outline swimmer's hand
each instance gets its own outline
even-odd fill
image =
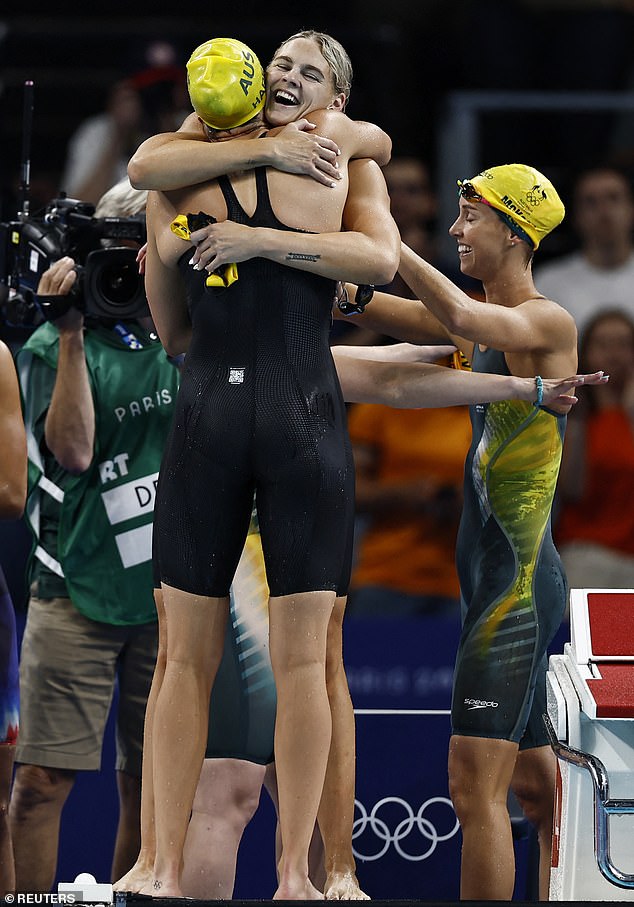
[[[205,270],[211,273],[226,264],[242,261],[258,256],[262,250],[259,241],[261,229],[239,224],[232,221],[225,221],[218,223],[210,224],[191,233],[190,240],[196,247],[189,263],[195,270]]]
[[[599,385],[608,383],[609,377],[602,370],[594,373],[577,375],[562,379],[554,378],[550,379],[542,378],[543,388],[542,406],[569,407],[575,405],[579,399],[572,393],[575,388],[585,385]],[[529,381],[530,387],[529,400],[536,403],[536,379],[519,379]]]
[[[279,132],[269,138],[272,143],[273,153],[271,164],[276,169],[286,172],[307,175],[322,184],[333,188],[342,177],[337,165],[337,160],[340,150],[335,142],[314,132],[315,124],[306,119],[301,119],[283,127]]]
[[[144,276],[145,274],[145,266],[147,254],[147,243],[144,243],[138,251],[136,258],[136,261],[138,265],[138,271],[139,275]]]

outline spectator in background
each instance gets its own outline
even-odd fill
[[[188,95],[185,72],[181,58],[182,54],[174,44],[168,40],[152,40],[145,48],[140,67],[133,72],[129,82],[139,91],[144,112],[145,130],[148,135],[158,132],[168,132],[178,129],[183,120],[192,110]]]
[[[12,601],[0,567],[0,896],[15,891],[15,874],[13,850],[8,815],[9,801],[19,720],[18,661],[15,615]],[[10,350],[4,343],[0,341],[0,428],[2,436],[0,451],[0,519],[16,519],[21,516],[25,505],[27,478],[26,471],[27,464],[26,439],[22,416],[18,382]]]
[[[81,123],[69,142],[61,189],[71,197],[96,204],[105,192],[127,176],[127,166],[129,159],[143,140],[156,133],[175,130],[191,110],[188,98],[183,67],[176,48],[169,41],[152,41],[144,50],[142,57],[129,76],[116,82],[109,90],[105,110],[90,117]]]
[[[615,310],[599,314],[588,323],[580,344],[580,369],[594,368],[600,365],[610,373],[609,384],[599,387],[588,387],[568,418],[558,490],[561,507],[555,529],[556,540],[571,588],[634,588],[634,318]]]
[[[355,460],[357,513],[368,520],[360,538],[356,564],[352,574],[348,613],[357,616],[420,616],[450,610],[458,612],[459,590],[455,561],[456,537],[461,510],[464,463],[472,432],[467,407],[404,410],[371,404],[357,404],[350,409],[348,422]]]
[[[436,251],[433,231],[437,210],[437,201],[431,183],[428,167],[421,158],[410,156],[398,156],[393,158],[383,170],[390,198],[390,208],[392,215],[398,226],[402,241],[427,260],[436,261]],[[398,274],[389,286],[389,292],[411,298],[413,293]]]
[[[127,80],[120,80],[110,88],[105,110],[85,120],[70,139],[61,188],[70,197],[95,204],[107,190],[127,176],[127,162],[140,143],[148,134],[144,124],[143,109],[139,91]]]
[[[383,169],[390,199],[390,211],[398,227],[402,240],[424,258],[437,263],[433,231],[437,205],[427,165],[419,157],[403,156],[393,158]],[[343,343],[353,345],[375,345],[393,342],[391,338],[357,324],[353,327],[349,322],[335,321],[331,336],[332,344]],[[400,296],[412,298],[411,290],[397,273],[392,282],[382,289]]]
[[[535,269],[535,283],[538,290],[548,298],[555,299],[573,315],[578,329],[581,333],[590,318],[608,308],[620,308],[634,316],[634,201],[631,183],[623,173],[610,167],[600,167],[584,171],[576,181],[573,192],[573,224],[581,244],[579,250]]]

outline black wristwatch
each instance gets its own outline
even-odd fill
[[[356,289],[354,302],[351,302],[346,288],[344,283],[342,286],[342,292],[336,302],[341,313],[347,316],[363,313],[367,304],[372,300],[374,292],[374,285],[361,284]]]

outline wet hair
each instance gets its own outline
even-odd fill
[[[352,82],[353,72],[350,58],[340,42],[328,34],[310,29],[295,33],[282,42],[275,52],[274,57],[278,54],[285,45],[291,41],[300,38],[311,40],[319,47],[321,53],[330,69],[334,88],[336,94],[344,93],[345,97],[344,108],[349,98]]]

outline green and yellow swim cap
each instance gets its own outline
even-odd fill
[[[227,130],[240,126],[252,119],[264,106],[265,96],[264,72],[256,55],[248,46],[237,40],[229,38],[214,38],[202,44],[194,50],[186,66],[189,95],[193,108],[203,122],[212,129]]]
[[[496,210],[510,227],[534,249],[538,248],[540,241],[562,222],[565,212],[564,206],[551,181],[536,169],[523,164],[505,164],[484,170],[470,180],[458,181],[461,195],[468,199],[484,201]]]

